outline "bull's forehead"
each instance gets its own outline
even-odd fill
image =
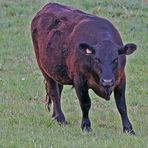
[[[111,41],[107,40],[108,41],[104,41],[100,43],[96,46],[96,57],[100,59],[102,61],[111,61],[118,57],[118,46]]]

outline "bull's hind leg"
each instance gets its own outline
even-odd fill
[[[63,85],[59,84],[58,85],[59,90],[60,100],[59,101],[61,105],[61,94],[63,89]],[[56,116],[56,110],[54,106],[53,108],[53,112],[52,117],[55,118]]]
[[[47,108],[50,113],[50,108],[52,101],[49,95],[48,84],[45,79],[45,86],[46,92],[45,105]],[[61,94],[63,89],[63,85],[59,84],[58,85],[60,97],[60,103],[61,101]],[[54,118],[56,114],[55,111],[55,107],[53,110],[53,113],[52,117]]]
[[[44,75],[46,82],[46,90],[47,94],[46,99],[48,107],[49,110],[49,106],[51,102],[52,99],[53,105],[53,113],[52,117],[54,117],[55,121],[56,119],[58,123],[61,124],[65,124],[67,123],[65,119],[65,117],[62,111],[61,106],[61,102],[60,100],[61,94],[63,87],[63,86],[59,84],[55,81],[46,75],[46,76]]]

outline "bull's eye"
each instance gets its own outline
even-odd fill
[[[114,59],[112,62],[113,66],[113,70],[116,71],[118,66],[118,58]]]
[[[112,63],[117,64],[118,64],[118,58],[115,58],[112,62]]]

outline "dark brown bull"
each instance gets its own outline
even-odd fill
[[[31,25],[32,37],[33,42],[37,60],[39,66],[42,72],[46,82],[46,88],[47,96],[46,101],[49,108],[50,103],[53,102],[53,117],[61,124],[65,124],[66,122],[63,112],[62,112],[60,100],[63,87],[63,85],[73,85],[76,91],[77,96],[78,96],[82,112],[82,122],[81,126],[82,130],[91,131],[91,124],[88,116],[89,110],[91,106],[91,101],[88,93],[88,89],[92,89],[97,95],[108,100],[110,99],[110,96],[113,90],[117,107],[121,116],[123,127],[123,131],[130,134],[135,134],[132,128],[132,126],[128,118],[125,100],[125,89],[126,79],[124,69],[126,61],[126,55],[133,53],[136,49],[136,45],[131,43],[127,44],[124,46],[121,38],[116,28],[106,19],[91,15],[75,9],[65,6],[53,3],[49,3],[40,10],[34,18]]]

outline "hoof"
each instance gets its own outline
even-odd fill
[[[88,119],[84,119],[82,122],[81,127],[83,132],[91,132],[92,131],[91,126],[90,120]]]
[[[131,127],[129,128],[124,128],[123,131],[125,133],[128,135],[136,135],[133,129]]]
[[[56,115],[51,117],[55,118],[53,119],[56,120],[59,125],[67,125],[68,123],[65,119],[64,115]]]
[[[92,131],[91,127],[87,126],[86,126],[82,128],[82,131],[88,133],[92,132]]]

